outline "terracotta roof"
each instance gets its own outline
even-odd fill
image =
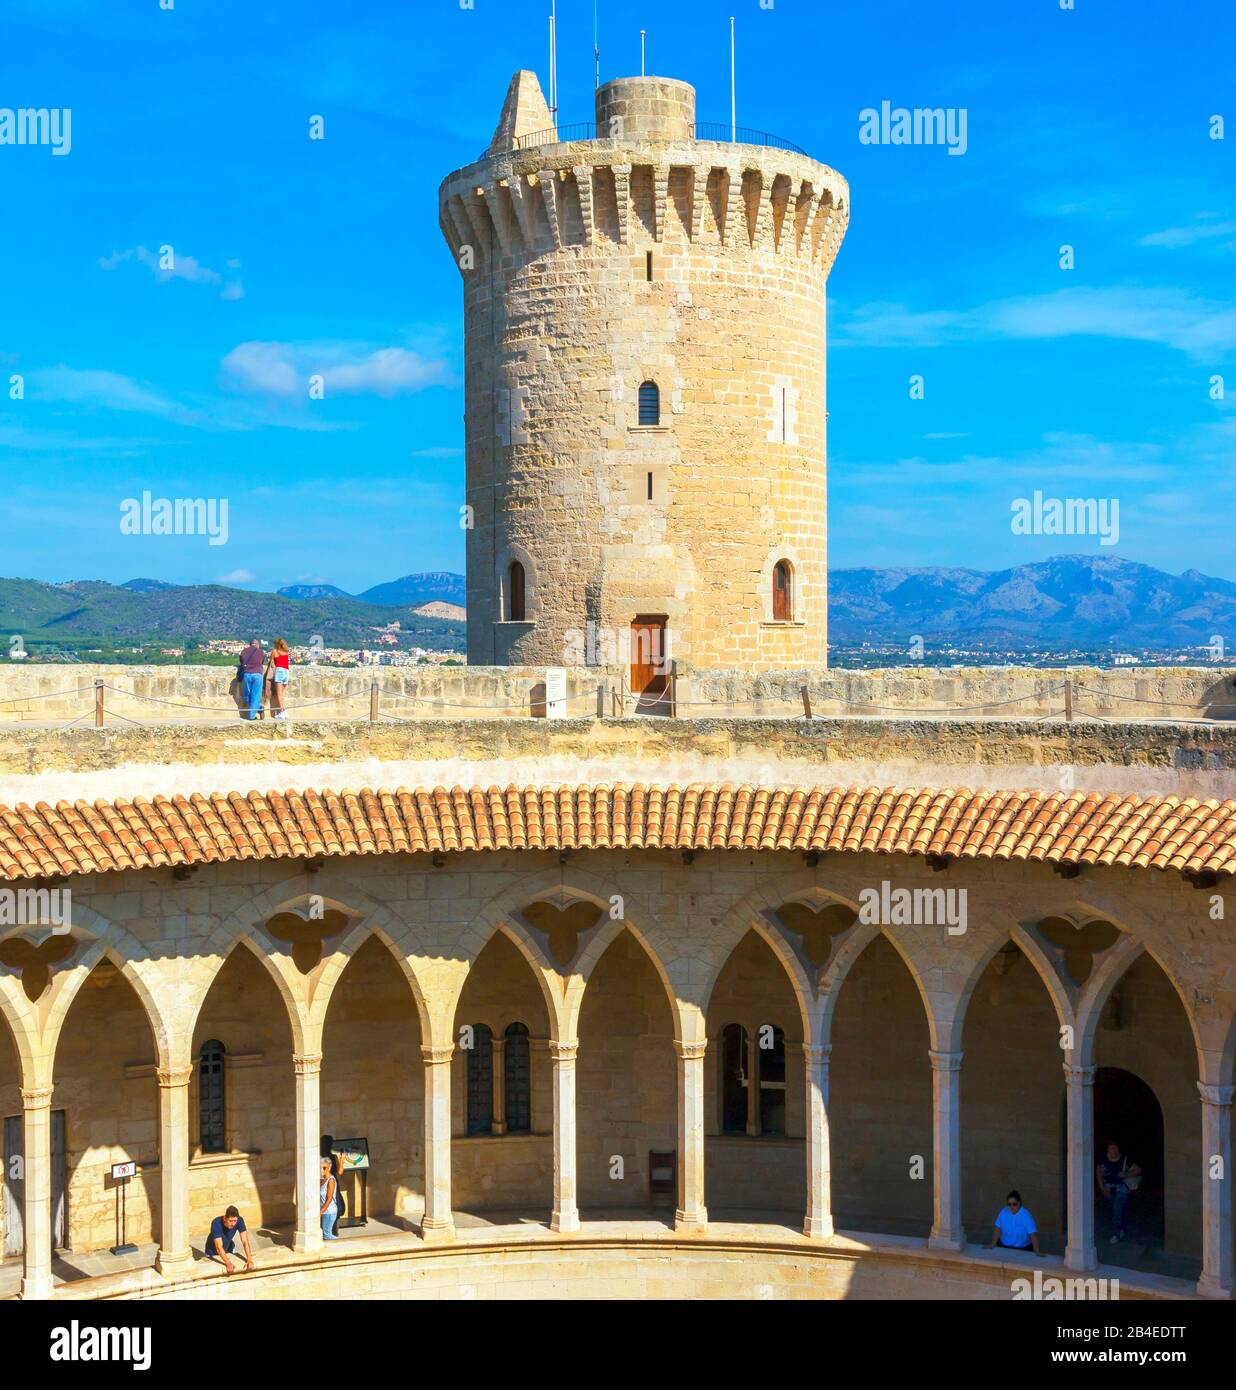
[[[239,860],[466,850],[628,848],[860,851],[1083,865],[1111,865],[1236,874],[1236,802],[1101,793],[731,785],[710,783],[684,786],[606,785],[411,788],[238,793],[0,806],[0,879]]]

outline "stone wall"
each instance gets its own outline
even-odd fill
[[[682,662],[675,680],[676,711],[680,719],[802,717],[805,687],[814,716],[886,719],[960,716],[1014,720],[1065,714],[1064,682],[1072,681],[1075,718],[1236,720],[1236,677],[1216,667],[1042,668],[1015,666],[961,667],[899,667],[882,670],[825,669],[822,665],[796,670],[691,672]],[[232,667],[9,663],[0,667],[0,724],[93,723],[96,681],[104,682],[105,715],[146,723],[245,723]],[[522,719],[544,715],[545,666],[471,666],[461,667],[292,668],[288,706],[298,720],[368,719],[372,686],[377,685],[380,720]],[[566,716],[574,720],[634,713],[618,668],[563,662],[567,680]]]

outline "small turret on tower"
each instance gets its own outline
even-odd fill
[[[511,79],[498,124],[487,151],[489,157],[517,148],[519,139],[537,133],[545,134],[547,141],[552,138],[554,122],[535,73],[529,70],[520,70]]]

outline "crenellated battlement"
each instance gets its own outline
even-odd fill
[[[484,158],[448,176],[439,189],[442,229],[461,269],[493,254],[519,262],[571,245],[680,242],[801,258],[829,272],[848,222],[849,190],[845,180],[834,170],[794,150],[736,139],[697,139],[694,89],[686,82],[658,77],[620,78],[597,88],[595,125],[561,130],[579,138],[560,138],[532,73],[519,73],[513,81],[497,131]]]
[[[621,139],[602,138],[539,145],[491,155],[447,177],[440,189],[440,224],[458,265],[466,266],[465,246],[472,246],[474,263],[495,254],[519,262],[571,245],[683,242],[808,260],[827,277],[849,221],[849,188],[844,178],[828,166],[785,150],[720,141]]]

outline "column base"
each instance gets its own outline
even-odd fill
[[[550,1227],[551,1231],[559,1233],[569,1233],[578,1232],[580,1228],[580,1219],[577,1206],[568,1208],[556,1209],[551,1213]]]
[[[928,1249],[953,1252],[960,1252],[965,1249],[967,1243],[965,1238],[964,1231],[953,1233],[933,1233],[928,1237],[927,1245]]]
[[[322,1229],[318,1228],[308,1232],[297,1230],[294,1234],[293,1251],[298,1254],[304,1254],[319,1253],[323,1247]]]
[[[191,1248],[176,1252],[171,1252],[160,1249],[157,1255],[155,1267],[158,1273],[168,1278],[177,1277],[187,1272],[192,1268],[194,1261],[194,1256]]]
[[[50,1300],[53,1296],[54,1290],[52,1278],[50,1274],[31,1278],[23,1277],[21,1282],[20,1297],[22,1301]]]
[[[1236,1297],[1236,1292],[1231,1286],[1226,1286],[1203,1275],[1196,1285],[1196,1291],[1199,1297],[1223,1300],[1231,1300]]]
[[[1081,1272],[1091,1271],[1098,1268],[1097,1249],[1092,1245],[1088,1247],[1066,1247],[1063,1263],[1066,1269]]]
[[[456,1229],[452,1218],[443,1218],[426,1216],[422,1220],[420,1227],[420,1233],[423,1241],[427,1244],[446,1244],[453,1243],[456,1239]]]
[[[808,1238],[819,1239],[831,1239],[835,1233],[834,1224],[831,1215],[828,1216],[808,1216],[804,1223],[802,1234]]]
[[[675,1231],[693,1232],[702,1233],[706,1230],[708,1222],[708,1216],[706,1207],[701,1207],[693,1211],[687,1211],[679,1209],[675,1210],[674,1227]]]

